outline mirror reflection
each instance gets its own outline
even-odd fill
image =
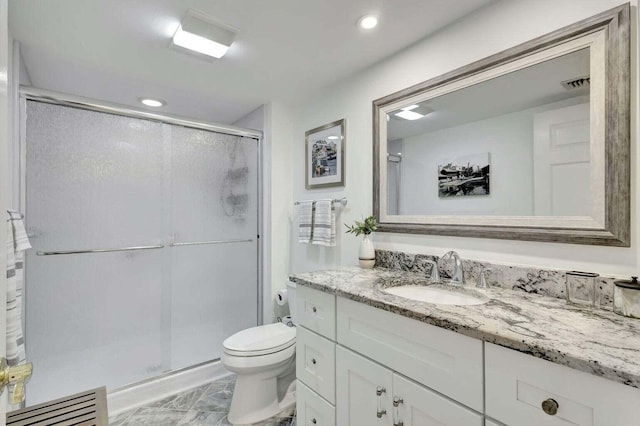
[[[386,114],[387,152],[387,215],[587,216],[591,213],[590,177],[590,53],[586,48],[439,96],[405,104]]]

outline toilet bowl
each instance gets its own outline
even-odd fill
[[[236,374],[236,382],[228,417],[228,421],[233,424],[250,424],[265,420],[295,406],[295,328],[281,323],[275,323],[249,328],[232,335],[223,342],[223,352],[221,361],[225,368]],[[295,325],[295,283],[287,283],[287,294],[292,320]]]

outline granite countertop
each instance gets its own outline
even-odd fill
[[[640,320],[620,316],[609,310],[581,308],[568,305],[564,299],[543,296],[499,288],[490,288],[483,290],[491,300],[485,304],[468,306],[436,305],[395,296],[382,291],[382,287],[410,284],[427,284],[426,277],[420,274],[380,268],[366,269],[352,267],[333,270],[294,274],[289,278],[298,284],[357,301],[378,308],[525,353],[540,358],[635,387],[640,389]]]

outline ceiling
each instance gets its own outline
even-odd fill
[[[425,106],[434,112],[417,120],[409,121],[394,116],[395,111],[391,113],[387,126],[387,138],[391,141],[436,131],[549,104],[576,97],[589,96],[589,87],[568,90],[563,87],[562,82],[590,75],[590,49],[582,49],[512,72],[421,102],[420,106]],[[412,100],[408,105],[416,103]]]
[[[168,101],[163,112],[220,123],[232,123],[268,101],[296,102],[312,96],[320,90],[361,71],[487,4],[493,0],[175,0],[9,0],[10,32],[20,42],[24,61],[33,86],[141,108],[137,97],[155,97]],[[226,56],[219,60],[205,60],[170,47],[170,40],[181,19],[189,8],[201,11],[218,21],[239,30],[236,40]],[[376,29],[366,33],[356,27],[356,21],[366,13],[378,13],[381,21]]]

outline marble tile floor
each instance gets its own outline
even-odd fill
[[[135,409],[110,418],[109,422],[110,426],[188,426],[227,426],[232,424],[227,421],[227,415],[235,384],[235,376],[228,376],[219,380],[145,405]],[[253,426],[296,426],[296,421],[293,413],[284,413],[269,420],[252,425]]]

